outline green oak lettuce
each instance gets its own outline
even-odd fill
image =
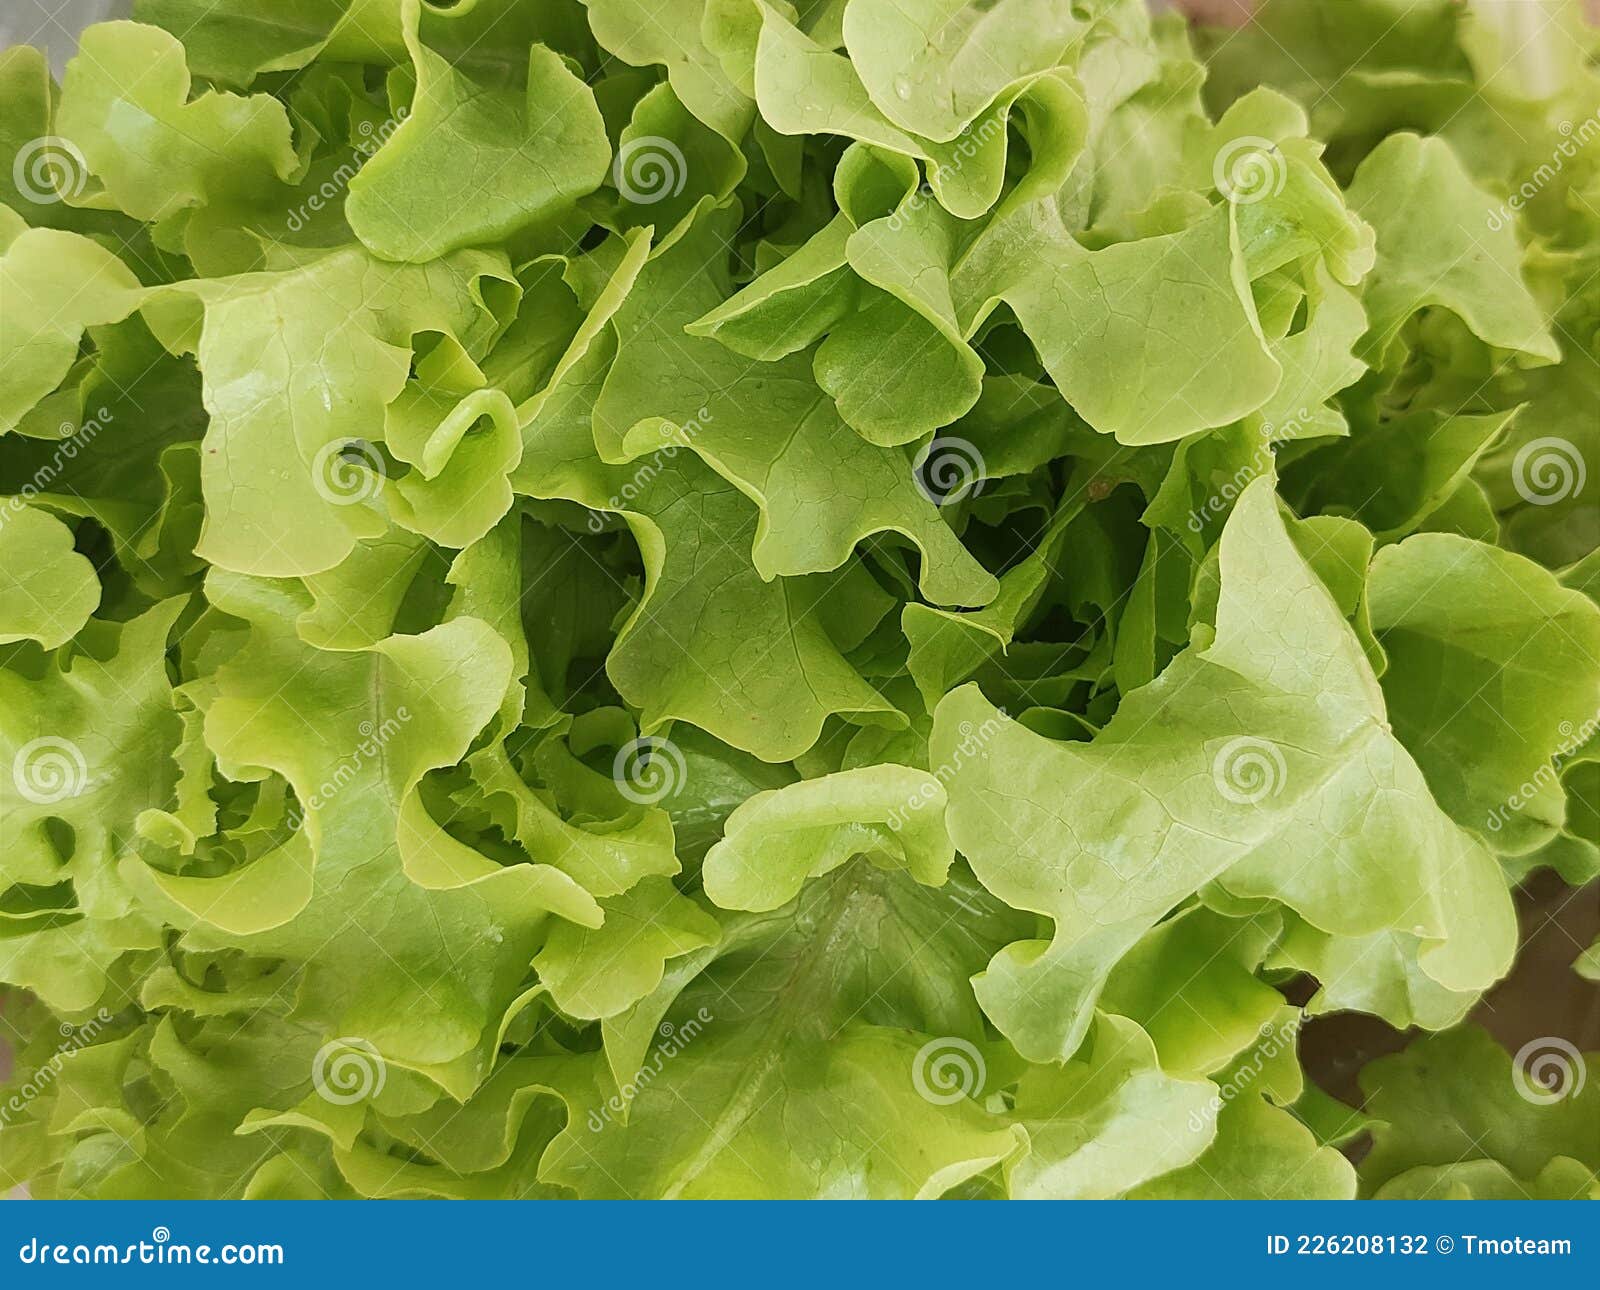
[[[1600,80],[1578,0],[1269,0],[1246,31],[1193,30],[1137,0],[670,0],[294,0],[135,0],[133,20],[89,28],[58,85],[39,50],[0,51],[0,1189],[81,1198],[1056,1198],[1571,1197],[1600,1195],[1592,1034],[1502,1046],[1474,1023],[1519,959],[1518,899],[1530,878],[1590,896],[1600,878]],[[1397,1036],[1358,1076],[1341,1012]],[[1599,948],[1577,949],[1563,994],[1600,977]]]

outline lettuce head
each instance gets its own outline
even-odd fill
[[[1269,0],[1244,29],[1193,27],[1138,0],[294,0],[134,0],[131,19],[89,27],[58,84],[38,49],[0,51],[0,1027],[0,1188],[58,1197],[496,1198],[1597,1196],[1600,1034],[1518,1032],[1515,1008],[1478,1009],[1519,964],[1519,901],[1593,907],[1600,871],[1600,39],[1577,0]],[[1577,946],[1540,986],[1582,1015],[1600,955]]]

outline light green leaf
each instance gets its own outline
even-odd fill
[[[1557,362],[1561,355],[1538,306],[1522,280],[1516,237],[1510,228],[1492,219],[1496,205],[1469,177],[1446,142],[1399,133],[1382,143],[1362,165],[1350,190],[1351,205],[1378,231],[1377,264],[1364,297],[1371,324],[1364,355],[1376,364],[1384,361],[1405,323],[1422,307],[1436,306],[1452,310],[1485,342],[1547,362]]]
[[[92,564],[73,549],[73,531],[48,513],[29,507],[18,499],[0,499],[0,644],[33,639],[46,649],[55,649],[76,635],[99,604],[102,592]]]
[[[1488,853],[1436,807],[1421,772],[1387,728],[1381,692],[1355,636],[1288,539],[1266,479],[1247,487],[1222,538],[1222,585],[1215,630],[1176,658],[1156,682],[1126,697],[1114,720],[1090,743],[1053,743],[1014,723],[1002,724],[976,757],[958,758],[956,730],[962,721],[977,727],[995,711],[971,686],[952,693],[938,707],[931,756],[950,768],[950,832],[983,883],[1009,903],[1055,919],[1055,940],[1020,942],[998,956],[976,986],[986,1010],[1026,1057],[1060,1059],[1076,1048],[1108,971],[1172,905],[1214,879],[1235,895],[1279,900],[1325,929],[1352,937],[1398,927],[1426,938],[1418,962],[1450,989],[1487,988],[1507,967],[1515,938],[1509,900]]]
[[[570,924],[556,926],[533,964],[557,1006],[570,1015],[588,1020],[615,1016],[659,987],[666,962],[715,944],[722,934],[716,920],[693,901],[677,893],[667,877],[644,878],[624,894],[603,901],[604,924],[592,930]]]
[[[268,95],[241,96],[210,90],[191,99],[191,80],[182,43],[160,28],[125,21],[88,27],[67,70],[57,121],[58,132],[79,148],[112,204],[140,220],[159,220],[191,207],[244,202],[293,178],[299,166],[284,105]]]
[[[119,321],[139,306],[139,282],[118,258],[85,236],[48,229],[27,229],[7,238],[0,232],[0,296],[6,303],[0,314],[0,434],[11,429],[68,375],[87,327]]]
[[[1382,681],[1394,729],[1422,766],[1436,799],[1463,825],[1493,838],[1553,775],[1551,758],[1571,756],[1600,709],[1600,606],[1523,557],[1453,535],[1424,533],[1379,553],[1372,567],[1369,595],[1374,627],[1390,662]]]
[[[603,123],[591,89],[552,50],[536,45],[530,50],[525,90],[479,84],[428,49],[408,24],[405,38],[415,67],[416,93],[407,118],[351,181],[345,208],[352,229],[368,248],[385,259],[424,262],[465,246],[502,240],[526,226],[554,219],[600,185],[611,157]]]
[[[707,894],[722,908],[766,911],[792,901],[806,881],[824,875],[862,854],[884,868],[905,868],[917,881],[934,886],[943,884],[955,851],[944,828],[945,790],[936,778],[909,767],[883,764],[846,771],[752,796],[726,820],[724,840],[711,847],[702,870]]]

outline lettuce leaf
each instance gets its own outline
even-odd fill
[[[1600,37],[1573,0],[1264,0],[1252,25],[1222,34],[1138,0],[282,0],[133,0],[134,19],[89,27],[57,85],[41,50],[0,51],[0,1179],[0,1189],[65,1198],[1266,1198],[1598,1196],[1591,946],[1532,951],[1537,900],[1585,909],[1600,875],[1600,83]],[[1552,1035],[1509,1037],[1509,990],[1549,997]]]

